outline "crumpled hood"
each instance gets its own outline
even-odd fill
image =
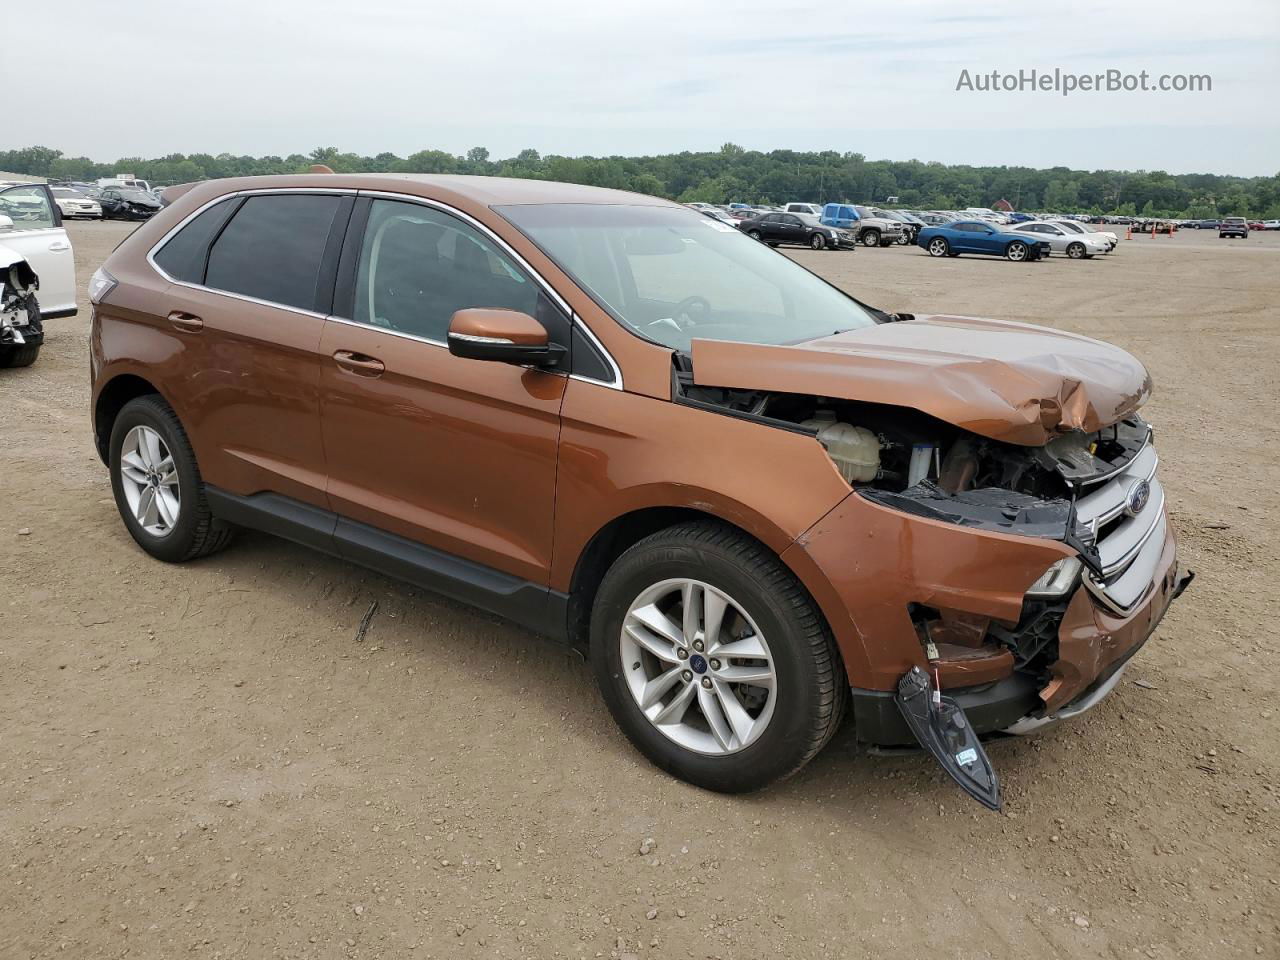
[[[1031,446],[1044,444],[1056,434],[1076,430],[1094,432],[1133,413],[1148,400],[1153,384],[1144,366],[1125,350],[1087,337],[1027,324],[951,316],[918,316],[908,321],[881,324],[795,345],[783,346],[695,340],[691,349],[694,381],[697,385],[809,394],[914,408],[969,431],[998,440]]]

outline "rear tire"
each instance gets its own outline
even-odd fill
[[[628,549],[609,569],[595,598],[591,626],[591,660],[599,687],[614,718],[633,744],[659,768],[699,787],[726,793],[749,792],[795,773],[817,754],[838,728],[848,700],[848,683],[841,660],[826,624],[806,590],[767,547],[733,529],[710,522],[689,522],[657,532]],[[663,632],[640,632],[651,640],[640,648],[633,641],[638,626],[634,611],[659,609],[659,601],[646,600],[665,591],[681,605],[664,607],[665,624],[674,640],[662,647]],[[727,602],[718,641],[705,635],[709,596]],[[682,584],[693,584],[695,602],[692,641],[684,628]],[[769,672],[768,688],[727,679],[725,670]],[[750,640],[766,654],[715,658],[716,642],[743,649]],[[645,710],[639,705],[655,679],[673,672],[671,681]],[[684,691],[688,708],[670,715]],[[727,730],[724,717],[746,721]],[[660,646],[667,652],[661,659],[648,651]],[[660,724],[649,715],[668,713]],[[703,713],[703,697],[709,701],[710,713]],[[717,708],[730,697],[723,715]],[[715,734],[717,717],[723,734]],[[749,731],[739,741],[739,729]]]
[[[747,236],[754,240],[759,241],[763,238],[761,234],[758,230],[752,230],[747,232]]]
[[[880,246],[881,235],[879,230],[873,228],[867,230],[862,234],[860,239],[864,246],[871,247]]]
[[[133,399],[122,408],[112,427],[109,444],[109,468],[113,492],[119,512],[131,536],[151,556],[167,562],[182,562],[213,553],[230,544],[233,528],[213,516],[204,493],[203,483],[196,460],[183,426],[174,412],[161,397],[153,394]],[[168,476],[176,475],[177,513],[166,521],[158,514],[156,526],[165,526],[162,531],[148,530],[138,515],[138,508],[130,502],[129,490],[137,491],[139,470],[127,444],[140,435],[157,437],[160,443],[155,461],[144,465]],[[152,492],[152,501],[160,495]]]

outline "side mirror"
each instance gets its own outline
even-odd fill
[[[11,231],[14,225],[14,221],[8,216],[0,213],[0,231]]]
[[[567,351],[563,346],[551,343],[546,328],[529,314],[512,310],[488,308],[470,308],[457,311],[452,316],[447,338],[449,351],[459,357],[541,367],[555,367]]]

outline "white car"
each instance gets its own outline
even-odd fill
[[[101,206],[97,201],[73,189],[65,187],[52,187],[51,191],[55,202],[59,208],[64,219],[80,217],[94,219],[101,219],[103,215]]]
[[[1091,225],[1067,220],[1054,220],[1053,223],[1064,228],[1069,231],[1078,234],[1091,235],[1103,238],[1108,243],[1108,251],[1113,250],[1118,245],[1119,237],[1114,232],[1101,230]]]
[[[1111,246],[1100,236],[1089,232],[1078,233],[1069,229],[1070,225],[1062,222],[1028,221],[1017,225],[1011,228],[1012,232],[1032,234],[1041,240],[1048,242],[1053,253],[1061,253],[1073,259],[1080,259],[1108,253]]]
[[[73,316],[77,311],[75,271],[72,246],[61,223],[61,215],[48,186],[42,183],[22,183],[18,184],[0,184],[0,245],[26,262],[39,278],[38,302],[42,320]]]
[[[797,202],[792,202],[785,205],[783,212],[798,214],[805,214],[820,217],[823,209],[818,205],[813,203]]]

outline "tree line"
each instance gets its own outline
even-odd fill
[[[57,149],[37,146],[0,152],[0,170],[54,179],[88,181],[126,171],[153,183],[168,184],[213,178],[305,172],[311,164],[324,163],[337,172],[449,173],[548,179],[629,190],[682,201],[767,203],[845,201],[883,204],[897,196],[896,206],[921,209],[956,209],[1007,200],[1015,209],[1186,218],[1225,216],[1280,218],[1280,175],[1249,178],[1209,174],[1170,174],[1163,171],[1083,171],[1060,167],[1046,168],[954,165],[935,162],[872,160],[857,152],[776,150],[762,153],[727,142],[719,150],[634,157],[548,156],[528,148],[507,159],[492,159],[486,147],[475,147],[461,157],[441,150],[425,150],[403,157],[387,152],[368,157],[328,147],[286,157],[180,154],[150,159],[126,157],[109,164],[65,155]]]

